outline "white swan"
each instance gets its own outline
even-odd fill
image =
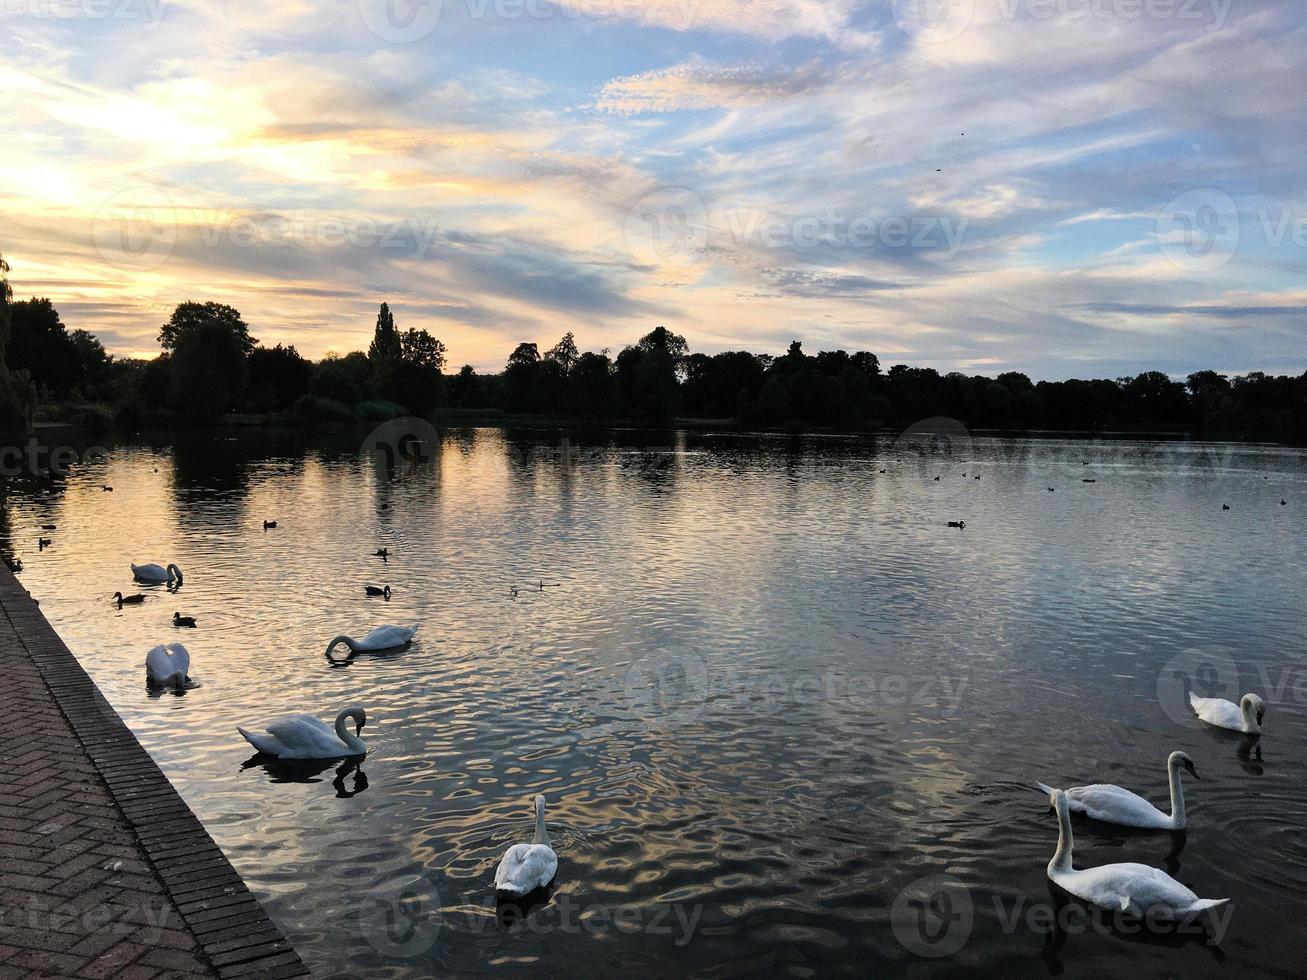
[[[178,643],[155,646],[146,656],[147,684],[156,687],[173,687],[179,691],[197,685],[189,675],[190,657],[185,647]]]
[[[1195,893],[1160,869],[1137,863],[1119,863],[1078,871],[1073,868],[1073,839],[1068,797],[1065,792],[1056,789],[1050,798],[1059,820],[1058,846],[1046,870],[1049,879],[1067,892],[1093,905],[1115,912],[1122,912],[1141,917],[1148,916],[1156,920],[1176,920],[1225,904],[1229,899],[1199,899]]]
[[[362,707],[350,706],[341,711],[335,721],[334,731],[317,718],[309,715],[289,715],[265,724],[266,734],[257,734],[238,727],[240,734],[260,752],[284,759],[328,759],[364,755],[367,751],[366,745],[359,736],[366,723],[366,712]],[[356,733],[349,733],[345,727],[347,718],[356,722]]]
[[[1265,713],[1265,703],[1261,697],[1255,694],[1245,694],[1238,705],[1224,699],[1196,697],[1191,690],[1189,697],[1190,703],[1199,718],[1207,723],[1221,728],[1238,731],[1253,735],[1261,735],[1261,726]]]
[[[131,564],[133,575],[136,580],[143,583],[156,584],[170,584],[174,582],[178,585],[183,584],[183,577],[181,569],[175,564],[162,565],[152,563],[141,565]]]
[[[495,875],[495,889],[499,898],[519,898],[549,884],[554,878],[557,868],[557,857],[551,846],[545,826],[545,796],[537,795],[534,799],[536,815],[534,839],[531,844],[516,844],[509,848],[501,860]]]
[[[1069,808],[1072,812],[1082,813],[1093,819],[1126,826],[1155,829],[1182,830],[1186,828],[1186,814],[1180,772],[1181,765],[1195,778],[1199,778],[1191,758],[1183,752],[1177,751],[1170,754],[1167,765],[1171,797],[1171,814],[1167,814],[1139,795],[1113,784],[1096,784],[1066,789]],[[1049,796],[1058,791],[1042,783],[1036,783],[1037,788]]]
[[[337,645],[344,644],[354,653],[365,651],[375,651],[388,650],[402,647],[410,643],[418,630],[420,624],[416,624],[411,627],[403,627],[390,625],[374,628],[358,641],[346,635],[337,636],[328,645],[326,654],[329,658],[332,651]]]

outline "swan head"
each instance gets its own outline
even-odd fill
[[[1055,789],[1050,795],[1050,805],[1056,812],[1059,818],[1069,816],[1069,808],[1068,799],[1065,791],[1060,789]]]
[[[120,592],[116,592],[113,597],[113,598],[120,606],[123,602],[123,594]]]
[[[346,708],[342,713],[342,717],[347,717],[353,719],[356,725],[356,737],[360,735],[367,722],[367,718],[365,709],[356,706]]]
[[[1245,695],[1241,701],[1241,708],[1245,718],[1251,714],[1255,715],[1258,726],[1262,725],[1266,709],[1265,701],[1258,695],[1250,693]]]
[[[183,575],[181,569],[175,564],[169,564],[167,567],[167,571],[174,577],[178,586],[183,585]]]
[[[1195,779],[1200,779],[1197,773],[1192,759],[1185,753],[1181,751],[1172,752],[1167,762],[1171,769],[1181,766]]]

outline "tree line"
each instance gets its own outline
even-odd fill
[[[810,356],[796,339],[781,357],[742,351],[691,353],[686,340],[661,325],[616,354],[580,350],[571,331],[542,353],[537,343],[520,343],[498,373],[479,374],[469,365],[446,375],[446,345],[423,329],[400,330],[386,302],[381,304],[368,350],[309,361],[290,345],[262,346],[236,309],[218,302],[182,302],[159,331],[160,356],[149,360],[113,358],[89,331],[66,329],[50,299],[14,302],[0,262],[0,428],[20,429],[41,412],[61,413],[83,423],[136,425],[172,420],[209,424],[233,415],[274,423],[375,423],[404,414],[462,419],[531,416],[661,425],[680,418],[751,427],[856,430],[904,426],[931,416],[949,416],[978,429],[1169,432],[1307,443],[1307,375],[1288,377],[1254,373],[1233,378],[1206,370],[1180,381],[1156,371],[1112,380],[1034,381],[1017,371],[988,377],[896,364],[884,370],[874,352],[821,351]]]

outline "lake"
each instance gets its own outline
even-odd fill
[[[951,431],[902,438],[461,429],[390,454],[360,451],[361,434],[320,438],[268,432],[148,439],[91,455],[64,478],[11,485],[0,532],[26,563],[25,586],[317,975],[872,976],[879,975],[1300,976],[1307,951],[1307,617],[1307,452],[1286,447],[1126,440],[995,439]],[[1233,899],[1219,945],[1197,935],[1141,935],[1053,895],[1044,873],[1057,841],[1057,821],[1031,783],[1120,782],[1167,808],[1166,756],[1177,748],[1192,755],[1202,781],[1185,780],[1188,834],[1126,832],[1076,819],[1076,866],[1133,860],[1165,868],[1203,896]],[[237,731],[293,710],[329,720],[350,703],[367,708],[367,760],[293,769],[259,764]],[[522,916],[496,914],[492,876],[504,849],[530,837],[533,794],[544,794],[560,871],[552,898]],[[1269,702],[1261,743],[1201,727],[1183,703],[1187,686],[1228,697],[1255,690]],[[148,692],[142,663],[151,645],[181,640],[202,685],[181,695]],[[410,649],[327,661],[326,641],[388,623],[422,625]],[[186,574],[180,591],[132,587],[129,562],[176,562]],[[118,611],[110,597],[145,590],[146,603]],[[36,550],[41,524],[57,524],[50,548]],[[174,611],[198,618],[193,632],[171,627]],[[364,585],[391,586],[391,600],[365,597]]]

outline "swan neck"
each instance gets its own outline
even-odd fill
[[[1069,809],[1064,805],[1056,807],[1059,823],[1059,834],[1057,848],[1048,868],[1050,875],[1056,873],[1068,873],[1073,870],[1072,860],[1073,838]]]
[[[1168,771],[1171,799],[1171,812],[1172,822],[1177,826],[1183,826],[1186,818],[1185,807],[1179,760],[1173,760],[1168,767]]]
[[[360,752],[364,751],[364,743],[352,732],[347,729],[346,722],[354,717],[354,711],[347,709],[338,714],[335,725],[335,731],[339,739],[351,749]]]
[[[1260,728],[1256,718],[1256,710],[1254,704],[1249,700],[1245,698],[1240,704],[1244,731],[1247,733],[1255,734],[1260,732]]]
[[[544,806],[537,806],[536,811],[535,832],[534,843],[549,846],[550,842],[546,829],[544,811]]]

